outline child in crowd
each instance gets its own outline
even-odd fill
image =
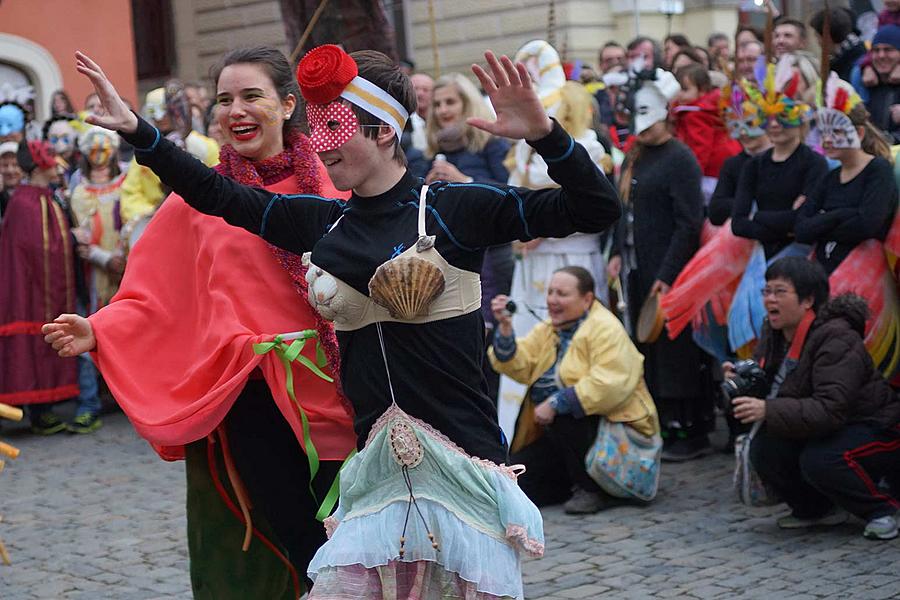
[[[697,64],[681,68],[675,73],[682,90],[676,97],[671,110],[674,123],[675,137],[687,145],[695,155],[700,165],[704,178],[704,189],[707,198],[711,195],[723,164],[725,160],[741,152],[741,146],[737,141],[731,138],[719,110],[720,89],[713,86],[707,69]]]

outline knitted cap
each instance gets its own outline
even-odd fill
[[[900,26],[894,24],[890,24],[880,27],[877,31],[872,41],[872,45],[873,47],[880,44],[886,44],[900,50]]]

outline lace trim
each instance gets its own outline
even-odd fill
[[[496,471],[516,482],[518,476],[526,471],[524,465],[514,465],[498,464],[489,460],[471,456],[445,435],[427,423],[406,413],[397,404],[392,404],[376,421],[372,427],[366,441],[365,446],[369,445],[380,431],[386,428],[389,421],[395,418],[402,418],[410,421],[427,434],[433,437],[436,441],[449,450],[459,454],[469,460],[486,468]]]
[[[325,529],[327,538],[330,539],[341,522],[333,515],[326,518],[323,522]]]
[[[535,539],[528,537],[527,530],[524,526],[513,524],[508,524],[506,530],[506,535],[507,539],[520,545],[527,553],[533,557],[539,557],[543,556],[545,547],[543,543]]]

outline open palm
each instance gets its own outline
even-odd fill
[[[104,115],[88,115],[85,120],[89,123],[108,129],[125,133],[132,133],[137,130],[138,120],[122,99],[99,65],[84,53],[76,51],[76,70],[87,77],[91,82],[106,112]]]
[[[42,331],[45,342],[51,344],[61,357],[72,357],[93,350],[96,346],[96,341],[91,324],[87,319],[75,314],[61,314],[51,323],[43,324]]]
[[[497,118],[493,122],[478,118],[469,118],[467,123],[497,136],[532,141],[539,139],[550,133],[552,125],[537,94],[533,88],[530,77],[525,66],[520,62],[515,64],[505,55],[498,59],[490,50],[484,55],[491,72],[487,72],[478,65],[472,65],[472,70],[490,99]]]

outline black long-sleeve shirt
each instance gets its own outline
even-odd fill
[[[708,218],[713,225],[722,226],[731,216],[741,173],[743,168],[752,157],[747,151],[743,151],[725,160],[720,171],[717,184],[708,206]]]
[[[742,171],[735,198],[732,216],[732,229],[735,235],[760,241],[763,245],[766,257],[770,258],[792,242],[797,211],[792,208],[794,202],[801,195],[808,195],[827,173],[827,161],[802,142],[786,161],[776,162],[772,160],[772,149],[751,158]],[[754,200],[757,206],[756,212],[751,216]]]
[[[353,196],[346,202],[305,195],[281,195],[241,185],[222,176],[158,136],[156,130],[142,121],[136,134],[124,136],[138,148],[154,148],[136,152],[138,162],[149,167],[189,203],[201,212],[221,216],[229,223],[244,228],[285,249],[297,253],[313,250],[312,262],[364,294],[377,267],[416,242],[418,197],[422,181],[407,173],[388,192],[372,197]],[[531,190],[500,185],[436,183],[429,188],[426,233],[436,236],[436,249],[452,266],[479,273],[485,248],[497,244],[540,237],[563,237],[576,231],[600,232],[617,219],[622,211],[614,189],[585,152],[557,123],[551,133],[532,145],[548,163],[550,176],[563,187],[555,189]],[[507,447],[497,422],[495,403],[488,398],[481,366],[484,353],[484,323],[479,310],[464,315],[419,325],[391,322],[381,324],[397,402],[403,410],[435,427],[470,454],[497,462],[507,461]],[[361,447],[377,417],[390,405],[391,397],[375,324],[357,330],[337,332],[342,357],[341,374],[343,389],[356,410],[355,425]],[[329,231],[341,216],[340,225]]]
[[[795,231],[797,241],[816,245],[816,257],[830,275],[858,244],[868,239],[884,240],[890,227],[898,201],[898,192],[894,177],[892,165],[885,159],[876,157],[853,179],[845,183],[840,182],[840,169],[833,170],[816,186],[797,216]]]

